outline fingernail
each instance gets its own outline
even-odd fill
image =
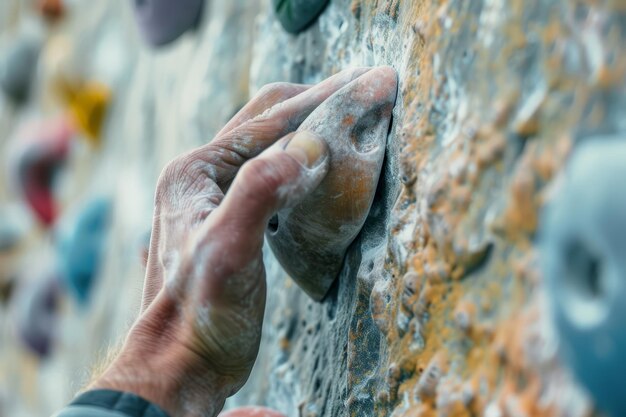
[[[308,168],[314,168],[322,161],[323,161],[327,154],[327,145],[323,140],[312,133],[307,131],[302,131],[295,134],[294,136],[286,146],[285,151],[302,165]]]

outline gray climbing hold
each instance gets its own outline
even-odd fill
[[[542,216],[541,243],[542,265],[545,276],[563,356],[579,379],[589,390],[600,408],[615,417],[626,415],[626,396],[623,389],[623,379],[626,374],[626,326],[624,322],[626,315],[626,234],[626,142],[623,137],[592,137],[577,148],[569,161],[561,186]]]
[[[153,46],[161,46],[172,42],[178,38],[187,31],[197,26],[201,18],[204,0],[133,0],[133,4],[135,13],[135,17],[143,37],[147,43]]]
[[[40,43],[33,37],[23,36],[10,43],[4,50],[0,52],[0,88],[9,99],[15,104],[21,104],[26,101],[30,93],[35,73],[40,50]]]
[[[302,124],[298,130],[310,131],[326,139],[330,150],[329,172],[317,189],[295,207],[282,210],[271,220],[266,234],[270,247],[283,267],[305,292],[315,300],[322,300],[341,270],[345,254],[364,224],[373,201],[384,157],[386,140],[397,92],[397,78],[395,70],[389,67],[379,67],[365,73],[335,93],[318,107]]]
[[[329,1],[327,0],[273,0],[274,11],[277,17],[286,31],[293,34],[299,33],[315,22],[318,16],[323,12]]]

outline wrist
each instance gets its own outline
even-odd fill
[[[180,390],[179,384],[172,378],[166,377],[163,375],[155,375],[143,363],[130,363],[124,359],[123,353],[104,371],[102,375],[92,382],[88,387],[89,390],[104,389],[132,393],[148,401],[157,405],[167,412],[170,417],[175,417],[181,415],[177,412],[178,406],[174,400],[177,397]]]
[[[173,366],[171,361],[162,354],[157,358],[151,358],[141,354],[129,354],[123,351],[118,358],[106,369],[104,373],[91,384],[88,389],[105,389],[132,393],[158,406],[167,412],[170,417],[176,417],[217,416],[223,407],[227,394],[221,392],[219,381],[204,373],[200,381],[192,372],[186,372],[178,366]]]

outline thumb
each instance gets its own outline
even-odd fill
[[[222,244],[233,247],[223,249],[231,256],[237,254],[252,256],[262,247],[264,231],[271,216],[281,208],[295,205],[318,186],[328,171],[329,161],[329,153],[327,144],[323,139],[307,131],[302,131],[285,137],[257,157],[246,162],[241,168],[223,201],[210,217],[212,235],[223,237]]]

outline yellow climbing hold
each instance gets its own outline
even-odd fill
[[[100,144],[101,133],[111,98],[111,92],[109,88],[101,83],[100,82],[87,82],[76,88],[66,88],[64,94],[67,101],[70,113],[78,129],[89,141],[92,145],[97,146]]]

